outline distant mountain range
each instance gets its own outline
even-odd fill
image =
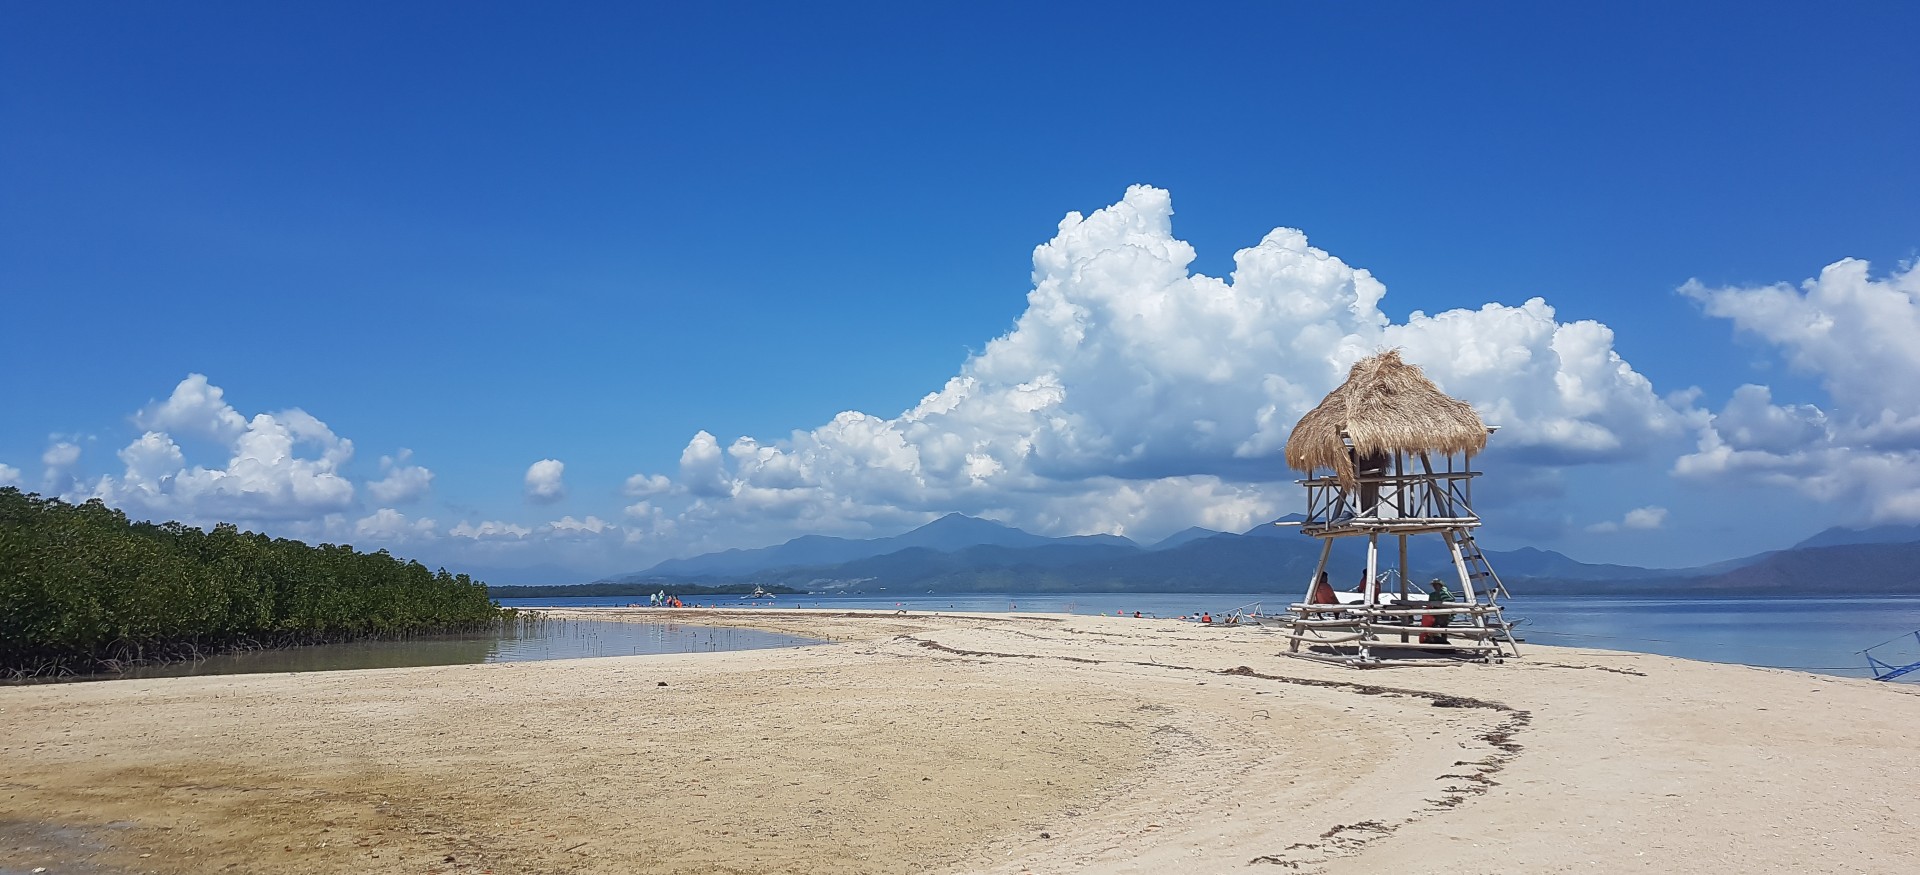
[[[754,583],[817,592],[1070,592],[1074,591],[1265,592],[1304,586],[1318,559],[1320,541],[1298,535],[1295,515],[1238,534],[1191,528],[1147,546],[1116,535],[1047,538],[991,521],[951,514],[905,534],[871,540],[806,535],[773,547],[725,551],[663,562],[643,571],[607,578],[597,583],[661,586]],[[1582,563],[1558,553],[1530,548],[1485,553],[1510,590],[1542,594],[1695,594],[1758,595],[1920,592],[1910,570],[1920,561],[1920,526],[1884,526],[1868,529],[1829,529],[1790,548],[1696,568],[1660,569]],[[1363,538],[1337,540],[1329,565],[1337,586],[1356,582],[1365,563]],[[1434,538],[1422,538],[1408,558],[1416,580],[1450,575],[1450,560]],[[1395,567],[1399,561],[1393,547],[1383,543],[1380,566]]]
[[[664,561],[643,572],[608,579],[614,582],[624,582],[628,579],[749,575],[775,568],[834,565],[916,548],[940,553],[980,546],[1023,548],[1062,544],[1123,546],[1136,549],[1140,546],[1122,536],[1106,535],[1054,538],[1034,535],[1003,524],[953,513],[901,535],[863,540],[811,535],[799,537],[777,546],[753,549],[733,549],[689,558]]]

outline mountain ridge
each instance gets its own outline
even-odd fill
[[[1894,543],[1904,543],[1920,541],[1920,525],[1889,524],[1865,528],[1831,527],[1792,546],[1797,548]]]
[[[660,563],[653,568],[596,582],[718,586],[757,583],[817,592],[867,592],[889,588],[959,592],[1155,591],[1271,592],[1305,585],[1319,559],[1320,541],[1299,536],[1297,513],[1235,533],[1192,528],[1147,545],[1114,535],[1046,537],[988,520],[950,514],[899,536],[862,540],[807,535],[770,548],[727,551]],[[1883,526],[1865,530],[1831,529],[1793,547],[1691,568],[1663,569],[1580,562],[1557,552],[1530,547],[1484,552],[1510,591],[1539,594],[1794,594],[1825,591],[1868,593],[1920,591],[1905,579],[1903,561],[1920,561],[1920,527]],[[1336,588],[1350,588],[1366,565],[1364,538],[1336,539],[1327,568]],[[1409,555],[1411,585],[1436,576],[1452,579],[1452,558],[1433,539],[1420,539]],[[1383,549],[1379,562],[1389,570],[1398,564],[1397,550]]]
[[[1112,535],[1044,537],[995,522],[951,514],[902,535],[859,541],[808,535],[771,548],[730,551],[661,563],[648,570],[610,578],[599,582],[720,585],[754,582],[819,592],[860,592],[892,587],[949,591],[1269,591],[1305,584],[1319,558],[1320,541],[1299,536],[1295,514],[1236,533],[1190,529],[1149,545]],[[1777,557],[1798,547],[1697,568],[1659,569],[1581,562],[1554,551],[1525,547],[1509,551],[1487,550],[1488,559],[1510,588],[1531,592],[1587,592],[1604,593],[1796,589],[1804,586],[1805,568]],[[1329,573],[1337,587],[1349,587],[1365,564],[1364,539],[1338,539],[1330,556]],[[1410,575],[1416,584],[1433,576],[1452,577],[1451,559],[1440,546],[1421,540],[1409,556]],[[1731,576],[1754,564],[1788,568],[1786,572]],[[1396,551],[1388,550],[1379,559],[1389,570],[1398,564]]]
[[[976,546],[1035,547],[1060,542],[1138,545],[1118,535],[1100,534],[1052,538],[1033,534],[998,522],[951,513],[899,535],[870,539],[854,539],[807,534],[775,546],[747,549],[736,548],[687,558],[665,560],[645,570],[603,578],[594,583],[621,583],[655,579],[752,574],[780,568],[847,563],[911,548],[927,548],[941,553]]]

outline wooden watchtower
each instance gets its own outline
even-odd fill
[[[1492,661],[1519,655],[1499,600],[1507,594],[1471,535],[1481,522],[1471,505],[1474,455],[1485,447],[1490,432],[1470,405],[1443,393],[1416,367],[1391,350],[1357,362],[1346,380],[1296,424],[1285,449],[1288,466],[1306,474],[1307,510],[1301,533],[1323,540],[1319,560],[1301,603],[1294,605],[1290,652],[1360,666],[1381,664],[1383,651],[1437,651]],[[1365,583],[1359,593],[1335,593],[1325,579],[1336,538],[1366,538]],[[1424,535],[1442,540],[1449,569],[1437,580],[1456,579],[1456,587],[1409,588],[1408,541]],[[1399,549],[1396,570],[1383,570],[1382,541]]]

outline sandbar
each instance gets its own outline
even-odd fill
[[[594,617],[762,628],[828,640],[806,648],[375,670],[131,680],[0,688],[0,873],[626,873],[1742,871],[1906,872],[1920,856],[1910,789],[1920,783],[1920,697],[1914,687],[1627,653],[1525,645],[1523,658],[1502,663],[1358,670],[1292,658],[1274,629],[1074,615],[693,609],[587,611]]]

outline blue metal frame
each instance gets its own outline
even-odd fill
[[[1874,676],[1873,680],[1890,681],[1920,669],[1920,662],[1897,666],[1882,661],[1872,656],[1872,651],[1898,641],[1903,641],[1907,636],[1903,635],[1868,648],[1860,652],[1865,657]],[[1920,629],[1911,634],[1920,643]]]

